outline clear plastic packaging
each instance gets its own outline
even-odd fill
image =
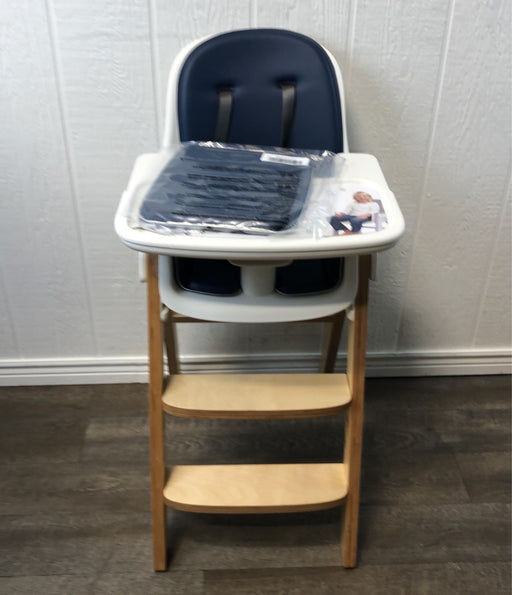
[[[320,239],[325,237],[379,232],[387,227],[387,217],[379,187],[361,180],[346,180],[343,173],[344,155],[325,152],[226,144],[211,142],[186,142],[176,147],[162,157],[169,159],[156,177],[141,180],[131,198],[127,220],[130,228],[147,230],[169,235],[194,235],[208,233],[241,233],[245,234]]]
[[[307,213],[312,213],[317,200],[312,195],[321,180],[333,179],[335,172],[335,154],[326,151],[322,152],[225,144],[212,142],[188,142],[181,145],[145,194],[130,218],[131,226],[163,233],[218,232],[261,234],[288,233],[295,229],[310,227],[304,218]]]

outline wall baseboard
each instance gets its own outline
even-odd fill
[[[147,359],[144,355],[114,358],[109,357],[0,360],[0,386],[128,383],[147,383]],[[512,374],[512,350],[504,349],[473,350],[389,353],[369,353],[367,357],[367,377],[391,377]],[[318,354],[255,354],[248,356],[228,354],[212,356],[187,356],[182,359],[182,372],[187,373],[202,373],[315,372],[318,365]],[[344,370],[344,356],[340,354],[337,366],[338,371]]]

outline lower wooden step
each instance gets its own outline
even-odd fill
[[[175,466],[168,469],[168,478],[163,492],[166,505],[176,509],[191,512],[216,513],[272,513],[312,511],[326,509],[339,505],[347,495],[348,487],[346,465],[339,463],[316,463],[318,464],[209,465]]]
[[[176,416],[208,418],[248,418],[257,419],[311,417],[335,414],[341,411],[350,404],[351,398],[346,374],[200,374],[198,375],[178,375],[172,376],[162,398],[163,407],[166,412]]]

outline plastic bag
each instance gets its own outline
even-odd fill
[[[335,154],[328,152],[224,144],[212,142],[188,142],[181,145],[144,196],[137,215],[134,219],[136,227],[164,233],[211,232],[237,232],[253,234],[289,233],[299,229],[317,236],[319,227],[325,226],[330,205],[322,205],[320,188],[323,181],[335,175]]]

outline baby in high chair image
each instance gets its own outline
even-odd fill
[[[344,233],[342,234],[359,233],[364,222],[371,220],[373,215],[379,213],[380,208],[371,195],[362,191],[354,192],[352,199],[344,209],[344,211],[336,213],[331,217],[330,222],[337,234]],[[350,224],[350,227],[346,227],[345,222]]]

